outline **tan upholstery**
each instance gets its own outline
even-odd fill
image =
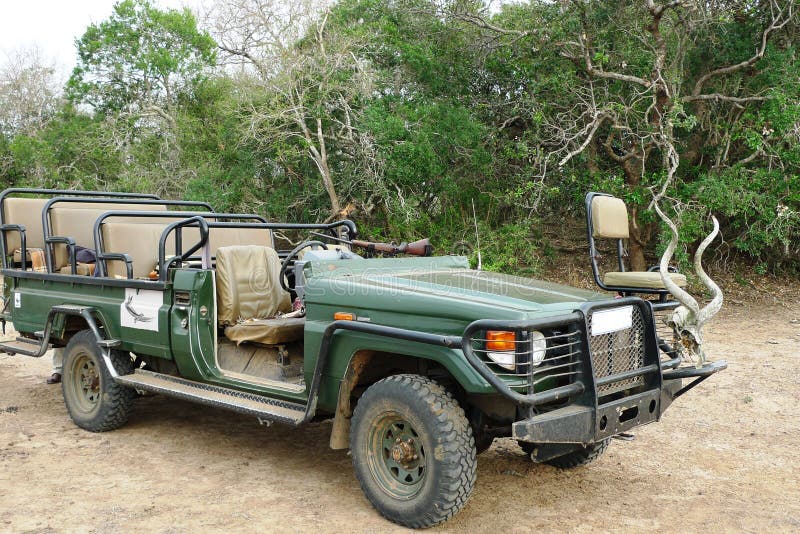
[[[72,237],[76,244],[88,248],[94,249],[94,239],[93,230],[95,222],[103,213],[114,210],[145,211],[164,211],[168,208],[163,205],[134,204],[105,202],[101,203],[70,203],[56,204],[50,211],[51,236]],[[55,244],[53,248],[53,266],[56,271],[68,264],[68,254],[66,245]],[[141,221],[156,222],[151,219],[137,219]]]
[[[296,318],[281,318],[248,320],[225,328],[225,336],[238,344],[249,341],[267,345],[276,345],[299,340],[303,338],[305,318],[300,317]]]
[[[291,310],[290,295],[281,288],[278,280],[281,262],[276,251],[268,247],[251,245],[223,247],[217,250],[216,274],[217,290],[218,318],[220,325],[232,325],[240,321],[251,319],[268,319],[280,312],[287,312]]]
[[[242,245],[253,245],[264,246],[272,248],[273,239],[272,232],[268,229],[263,228],[241,227],[213,227],[209,229],[209,244],[211,255],[216,257],[218,249],[222,247]],[[182,229],[182,240],[184,245],[183,250],[196,243],[200,239],[199,228],[195,227],[187,227]],[[168,255],[175,251],[168,249]],[[176,222],[176,218],[166,222]]]
[[[144,278],[153,270],[158,261],[158,248],[160,238],[167,225],[180,219],[155,217],[144,219],[125,219],[113,218],[102,225],[104,252],[126,253],[133,259],[134,278]],[[220,247],[235,245],[264,245],[272,242],[272,233],[267,228],[211,228],[209,233],[210,249],[213,256]],[[199,240],[199,229],[195,227],[187,227],[182,229],[183,250],[187,250]],[[108,277],[126,277],[126,268],[123,262],[109,260],[108,265]],[[173,256],[175,249],[174,231],[167,239],[166,248],[166,257]],[[200,255],[199,250],[196,255]]]
[[[133,261],[133,278],[146,278],[158,263],[158,247],[160,238],[166,225],[162,223],[140,223],[124,221],[110,221],[102,224],[103,247],[105,252],[124,253],[129,255]],[[127,278],[125,263],[121,261],[107,261],[108,270],[107,276],[114,278]],[[174,238],[170,237],[167,244],[167,251],[174,250]]]
[[[78,262],[76,266],[76,274],[83,276],[93,276],[96,265],[92,264],[82,263]],[[72,275],[71,266],[65,266],[60,269],[60,274],[65,274]]]
[[[591,208],[592,210],[592,218],[593,236],[596,237],[616,239],[627,239],[629,235],[628,218],[625,203],[619,198],[608,196],[595,196],[592,200]]]
[[[274,248],[273,243],[273,238],[271,230],[264,228],[255,228],[242,227],[238,228],[210,228],[209,237],[210,249],[213,256],[217,256],[217,250],[222,247],[241,245],[256,245]]]
[[[655,289],[665,289],[659,272],[609,272],[604,275],[604,285],[612,287],[625,287]],[[677,273],[670,273],[670,277],[678,286],[682,287],[686,286],[687,282],[685,275]]]
[[[26,232],[26,247],[44,249],[44,241],[42,225],[42,210],[48,199],[16,198],[5,198],[4,203],[4,218],[3,223],[24,225]],[[21,247],[19,233],[14,231],[6,232],[7,251],[11,252]]]

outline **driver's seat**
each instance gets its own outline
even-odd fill
[[[279,283],[281,262],[276,250],[264,246],[246,245],[221,247],[216,251],[216,273],[218,320],[220,325],[225,327],[225,336],[238,344],[247,341],[268,345],[275,345],[299,340],[303,338],[304,318],[287,318],[275,317],[280,313],[290,312],[292,308],[289,293],[282,289]]]

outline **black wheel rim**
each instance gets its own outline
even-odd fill
[[[427,466],[426,451],[418,433],[411,423],[398,413],[388,413],[381,416],[371,427],[369,443],[371,448],[368,460],[370,472],[386,493],[396,499],[407,500],[412,498],[422,490],[427,474]]]
[[[70,379],[68,385],[70,388],[77,409],[82,412],[88,414],[94,411],[99,404],[101,392],[100,381],[100,370],[94,359],[87,353],[80,353],[73,360],[70,369]]]

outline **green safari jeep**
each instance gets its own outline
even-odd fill
[[[216,213],[205,203],[162,200],[154,196],[104,192],[9,189],[0,194],[0,241],[4,281],[2,321],[12,322],[20,337],[0,345],[4,353],[41,357],[51,348],[63,348],[63,395],[68,413],[77,426],[93,432],[110,431],[126,423],[141,390],[251,415],[263,422],[296,425],[332,417],[331,448],[351,450],[355,473],[369,501],[389,520],[411,527],[429,527],[450,518],[466,504],[476,480],[476,454],[488,449],[495,437],[513,437],[533,460],[565,468],[583,465],[600,456],[615,435],[658,420],[673,400],[726,364],[680,368],[681,356],[657,333],[655,315],[672,311],[675,301],[617,297],[524,278],[470,269],[467,258],[454,256],[365,258],[334,242],[356,238],[356,227],[350,220],[321,224],[274,223],[256,215]],[[332,238],[307,241],[309,230]]]

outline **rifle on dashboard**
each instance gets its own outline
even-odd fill
[[[377,252],[390,255],[399,254],[404,254],[427,257],[433,255],[433,249],[429,239],[427,238],[408,243],[404,242],[399,245],[388,243],[379,243],[357,240],[348,240],[317,232],[311,232],[311,234],[317,236],[325,238],[336,242],[348,244],[352,247],[358,247],[366,250],[369,256]]]

